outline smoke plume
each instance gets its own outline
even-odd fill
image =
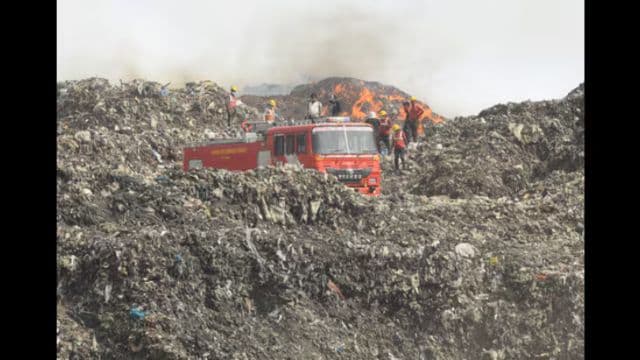
[[[348,76],[393,85],[424,100],[437,112],[446,116],[467,115],[499,102],[544,99],[561,97],[584,80],[584,2],[577,0],[555,1],[551,0],[423,1],[360,0],[347,2],[337,0],[311,1],[246,1],[58,0],[58,80],[70,80],[96,76],[111,80],[141,78],[180,85],[185,82],[210,79],[224,86],[269,83],[293,84],[333,76]]]

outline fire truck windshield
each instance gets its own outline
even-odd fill
[[[349,127],[345,126],[339,127],[319,127],[313,129],[312,140],[314,153],[319,154],[376,154],[377,150],[372,129],[369,127]]]

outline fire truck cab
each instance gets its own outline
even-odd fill
[[[196,168],[215,168],[240,171],[274,165],[293,164],[331,174],[347,186],[363,194],[378,196],[381,191],[381,171],[372,126],[362,123],[350,123],[348,117],[330,117],[319,123],[304,122],[270,124],[263,122],[245,123],[242,127],[248,130],[242,139],[222,139],[184,149],[183,166],[185,171]]]

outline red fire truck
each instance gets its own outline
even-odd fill
[[[242,171],[272,165],[295,164],[331,174],[346,185],[363,194],[380,195],[381,171],[372,126],[362,123],[350,123],[348,117],[329,117],[318,123],[302,122],[269,124],[265,122],[244,123],[243,127],[246,131],[243,138],[214,140],[206,144],[184,148],[183,165],[185,171],[196,168],[215,168]]]

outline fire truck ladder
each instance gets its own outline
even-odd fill
[[[269,128],[275,127],[290,126],[302,125],[326,123],[338,123],[351,122],[350,117],[337,117],[322,117],[315,120],[311,120],[307,119],[303,120],[281,121],[270,123],[264,121],[260,121],[246,122],[246,125],[250,125],[252,130],[251,132],[266,134]]]

